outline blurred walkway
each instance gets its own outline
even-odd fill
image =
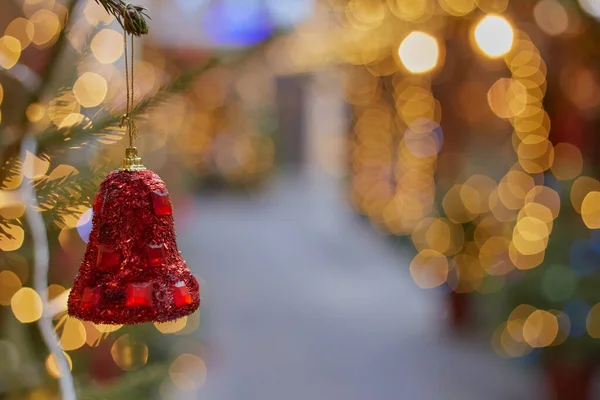
[[[392,247],[349,211],[336,191],[303,179],[288,179],[255,198],[221,196],[199,199],[194,219],[179,222],[181,247],[190,267],[205,281],[203,288],[202,320],[204,337],[210,343],[212,356],[208,363],[208,380],[196,396],[177,396],[180,400],[191,398],[214,400],[475,400],[535,399],[530,390],[538,389],[517,368],[497,358],[484,344],[479,347],[450,338],[441,327],[440,303],[435,292],[420,290],[413,284],[407,271],[408,257]]]

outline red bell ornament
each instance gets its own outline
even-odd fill
[[[135,148],[127,148],[127,155],[121,169],[110,173],[103,181],[93,203],[94,212],[90,236],[83,260],[68,299],[68,313],[75,318],[101,324],[134,324],[146,322],[164,322],[178,319],[194,312],[200,305],[200,291],[198,283],[187,267],[177,247],[171,203],[166,186],[158,175],[143,166]]]

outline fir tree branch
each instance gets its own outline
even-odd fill
[[[112,14],[117,20],[121,26],[126,32],[135,36],[141,36],[148,33],[148,27],[146,19],[149,18],[144,7],[131,5],[122,0],[94,0],[99,4],[103,6],[107,13]]]
[[[122,117],[122,113],[113,114],[103,111],[100,117],[93,119],[91,124],[87,119],[78,124],[67,128],[57,129],[50,129],[42,133],[38,136],[39,152],[44,153],[47,157],[54,152],[64,144],[74,148],[90,144],[106,138],[107,135],[123,134],[119,126]],[[136,107],[132,114],[135,116],[146,114],[156,107],[163,103],[171,96],[185,91],[197,76],[209,69],[216,64],[216,59],[212,59],[206,64],[199,68],[184,73],[172,82],[161,89],[154,95],[141,101]],[[0,182],[3,178],[2,173],[0,169]]]

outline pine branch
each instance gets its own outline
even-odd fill
[[[38,135],[38,152],[49,155],[66,142],[68,142],[70,148],[77,148],[106,138],[107,135],[124,135],[119,125],[123,113],[111,113],[104,110],[92,118],[92,122],[85,120],[80,123],[70,127],[61,129],[51,128]],[[267,39],[262,43],[228,59],[224,56],[214,56],[202,66],[188,70],[168,84],[164,86],[154,95],[141,101],[132,112],[133,117],[149,113],[155,108],[161,105],[170,97],[175,94],[183,93],[198,76],[218,65],[226,65],[230,68],[234,67],[253,55],[259,53],[271,43],[272,39]],[[0,169],[0,183],[6,178]]]
[[[3,177],[0,181],[0,189],[6,189],[9,187],[15,187],[18,185],[14,185],[13,179],[18,179],[21,172],[22,165],[21,160],[17,157],[11,157],[4,162],[0,167],[0,176]]]
[[[70,174],[60,178],[51,180],[46,177],[39,179],[34,182],[34,187],[36,191],[39,207],[39,211],[43,212],[50,211],[56,222],[61,222],[62,216],[67,215],[74,208],[82,205],[87,206],[91,206],[94,195],[103,176],[100,171],[84,170],[80,170],[78,174]]]
[[[117,20],[121,26],[126,32],[135,36],[141,36],[148,33],[148,27],[146,18],[150,19],[146,12],[145,8],[141,6],[136,6],[129,4],[122,0],[94,0],[99,4],[103,6],[107,13],[112,14]]]
[[[40,153],[44,153],[48,157],[65,143],[71,148],[77,148],[97,142],[102,139],[106,139],[107,135],[124,135],[119,125],[123,113],[111,114],[106,111],[101,111],[100,114],[93,118],[91,124],[88,119],[68,128],[46,130],[38,136],[38,148]],[[153,96],[143,100],[137,105],[132,114],[136,116],[149,113],[154,108],[161,105],[171,96],[185,91],[197,76],[215,65],[217,59],[213,59],[199,68],[187,72],[181,75],[172,82],[161,89]],[[3,178],[0,169],[0,180]]]

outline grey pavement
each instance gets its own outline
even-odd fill
[[[439,292],[419,289],[412,281],[408,272],[409,254],[391,245],[349,210],[338,186],[332,181],[288,177],[279,180],[257,196],[216,195],[199,198],[190,217],[178,222],[180,246],[189,264],[202,281],[202,335],[209,345],[207,383],[197,392],[172,394],[176,399],[239,400],[392,400],[405,399],[428,400],[476,400],[535,399],[538,386],[530,371],[495,356],[486,343],[455,338],[445,330],[444,314]]]

